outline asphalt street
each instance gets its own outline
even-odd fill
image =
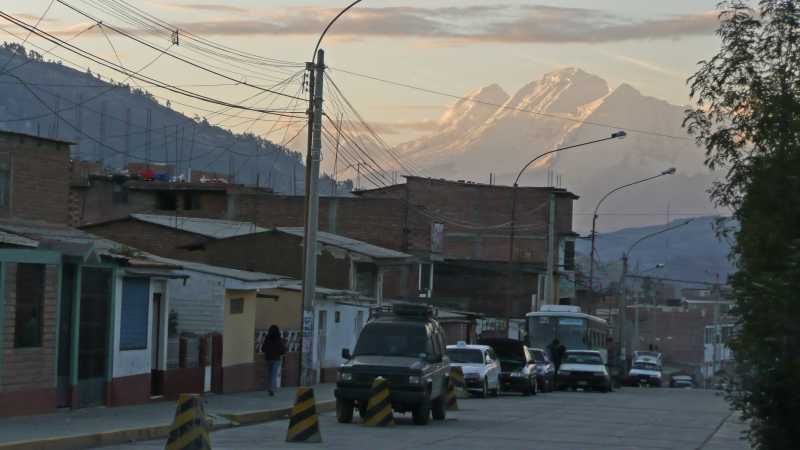
[[[609,394],[582,392],[558,392],[526,397],[509,394],[497,398],[460,400],[461,411],[449,412],[446,422],[432,422],[427,426],[414,426],[409,415],[396,415],[397,425],[391,428],[367,428],[361,425],[357,414],[353,424],[338,424],[333,414],[323,414],[320,418],[323,444],[289,444],[284,442],[287,426],[286,421],[222,430],[211,434],[212,449],[246,450],[251,449],[373,449],[440,449],[444,450],[495,449],[579,450],[584,449],[671,449],[742,450],[750,448],[738,438],[743,426],[731,414],[725,401],[713,391],[669,389],[626,388]],[[136,443],[106,448],[123,450],[140,449],[164,449],[164,440]]]

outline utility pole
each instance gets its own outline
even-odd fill
[[[622,260],[623,264],[622,273],[620,278],[619,287],[618,324],[619,335],[618,338],[619,352],[620,376],[625,377],[626,353],[627,351],[625,339],[625,326],[626,298],[625,281],[628,269],[628,254],[623,254]]]
[[[547,257],[546,267],[547,273],[545,280],[545,287],[544,304],[548,304],[551,305],[556,303],[554,297],[553,275],[555,268],[555,263],[554,259],[555,255],[555,220],[556,208],[555,193],[550,191],[548,198],[549,206],[548,218]]]
[[[146,123],[145,146],[145,156],[146,168],[150,168],[151,155],[151,151],[152,131],[151,127],[152,113],[151,109],[147,109]]]
[[[125,153],[123,157],[123,169],[127,169],[129,163],[130,151],[131,129],[131,107],[126,109],[125,134]]]
[[[341,133],[343,115],[341,112],[338,123],[334,162],[332,178],[332,195],[335,197],[337,193],[337,176],[338,154],[339,149]]]
[[[325,62],[324,64],[324,50],[318,49],[316,63],[310,62],[306,66],[310,73],[310,86],[314,87],[310,90],[309,127],[311,131],[311,140],[306,161],[306,215],[303,244],[304,256],[303,285],[302,289],[303,299],[303,316],[301,370],[302,384],[307,386],[314,382],[313,374],[314,330],[314,311],[317,271],[317,241],[319,197],[318,189],[319,169],[321,157],[321,137],[323,93]]]

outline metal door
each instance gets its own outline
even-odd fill
[[[106,269],[92,268],[84,268],[82,273],[79,330],[78,376],[78,402],[81,407],[105,404],[105,399],[108,363],[108,349],[110,318],[111,290],[111,271]]]

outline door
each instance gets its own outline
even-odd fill
[[[163,389],[162,374],[159,368],[160,364],[162,332],[161,328],[162,318],[161,308],[162,306],[162,293],[156,291],[152,296],[152,303],[151,307],[152,315],[152,321],[150,338],[151,366],[151,396],[158,396],[163,395]]]
[[[109,366],[108,362],[111,292],[111,271],[106,269],[92,268],[84,268],[82,273],[81,290],[81,300],[79,327],[78,380],[78,402],[80,407],[101,405],[105,403],[106,397],[106,385]]]
[[[66,264],[62,266],[61,291],[61,303],[59,313],[59,320],[58,331],[59,335],[58,346],[58,352],[57,407],[67,407],[71,406],[70,383],[70,378],[72,367],[72,320],[75,291],[75,280],[77,273],[75,264]]]

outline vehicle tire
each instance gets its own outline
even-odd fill
[[[358,407],[359,415],[362,419],[366,419],[367,408],[367,404],[368,403],[359,401]]]
[[[351,423],[353,418],[354,408],[354,403],[352,400],[348,400],[336,399],[336,409],[337,421],[340,423]]]
[[[412,411],[412,417],[414,425],[427,425],[429,422],[431,410],[431,406],[429,401],[418,404]]]
[[[482,398],[487,398],[489,393],[488,384],[488,378],[484,378],[483,386],[481,391],[478,395]]]
[[[441,394],[437,399],[433,400],[431,410],[433,420],[442,421],[446,419],[446,405],[445,394]]]

